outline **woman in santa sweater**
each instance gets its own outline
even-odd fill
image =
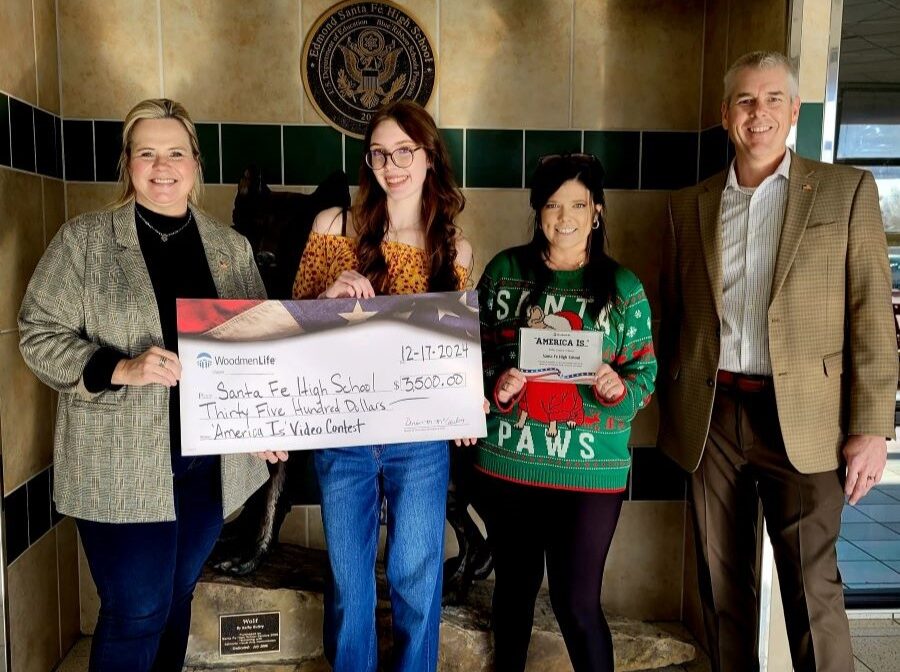
[[[499,253],[488,265],[479,283],[486,390],[494,392],[487,437],[479,442],[477,466],[480,471],[486,525],[495,556],[496,583],[492,606],[496,669],[501,672],[524,671],[535,605],[546,562],[552,607],[562,631],[575,672],[613,672],[612,638],[600,605],[602,574],[621,508],[631,462],[628,444],[632,419],[650,400],[657,368],[651,337],[651,318],[646,295],[638,278],[605,254],[603,167],[594,156],[580,154],[543,157],[535,173],[530,198],[536,222],[531,243]],[[518,368],[520,327],[600,332],[603,362],[587,384],[543,382]]]

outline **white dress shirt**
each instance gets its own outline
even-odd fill
[[[739,373],[758,375],[772,375],[769,350],[767,315],[774,269],[787,200],[791,153],[786,151],[784,158],[774,173],[769,176],[755,189],[739,186],[733,161],[730,168],[721,200],[720,219],[722,247],[723,291],[719,369]]]

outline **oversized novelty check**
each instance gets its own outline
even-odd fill
[[[187,456],[270,450],[294,450],[486,436],[477,297],[472,291],[355,299],[284,301],[178,299],[179,355],[184,369],[180,386],[182,453]]]

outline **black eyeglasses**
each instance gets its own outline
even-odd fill
[[[378,149],[369,150],[365,155],[365,162],[372,170],[380,170],[385,167],[389,158],[394,165],[399,168],[405,168],[410,166],[413,162],[415,152],[423,148],[422,146],[402,146],[390,152]]]
[[[538,158],[538,167],[546,163],[561,160],[579,163],[601,165],[599,160],[595,155],[587,153],[564,153],[560,154],[551,154],[543,155]]]

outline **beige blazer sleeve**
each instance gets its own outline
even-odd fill
[[[875,181],[870,171],[864,171],[853,200],[849,225],[846,276],[847,280],[846,317],[849,351],[849,410],[847,433],[890,437],[894,435],[895,394],[897,387],[898,363],[891,302],[891,275],[888,262],[885,236]]]
[[[83,397],[93,397],[82,385],[82,373],[87,362],[101,345],[88,339],[86,332],[84,304],[87,243],[89,227],[85,219],[77,219],[62,227],[51,242],[37,266],[28,286],[18,317],[21,353],[29,367],[42,382],[60,392],[76,392]]]

